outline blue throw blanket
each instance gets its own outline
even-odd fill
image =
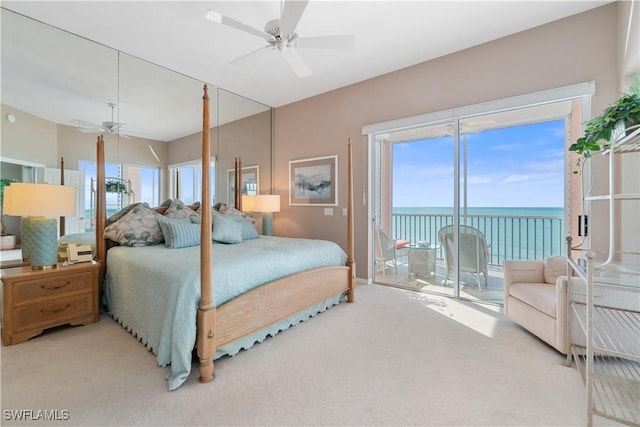
[[[170,390],[176,389],[186,380],[191,370],[193,350],[196,338],[196,315],[200,297],[200,246],[177,249],[169,249],[160,245],[147,247],[117,247],[110,249],[107,258],[107,274],[105,286],[105,297],[110,315],[119,322],[155,354],[161,367],[171,364],[171,372],[167,375]],[[345,265],[347,256],[336,243],[320,240],[262,236],[255,239],[232,245],[214,243],[212,251],[213,265],[213,293],[215,306],[219,306],[239,295],[268,282],[302,271],[323,267]],[[235,354],[241,349],[251,347],[254,343],[306,319],[340,301],[340,296],[327,300],[307,310],[218,350],[215,357]]]

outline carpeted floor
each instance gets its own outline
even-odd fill
[[[135,338],[104,314],[95,325],[55,329],[18,346],[2,347],[2,425],[121,425],[309,425],[568,426],[585,425],[585,391],[576,369],[563,366],[564,357],[504,317],[498,309],[379,285],[358,286],[355,304],[343,303],[232,358],[215,361],[215,381],[206,385],[198,383],[196,362],[189,380],[178,390],[169,393],[164,376],[169,370],[158,366],[154,357]],[[46,410],[68,420],[18,422],[12,418],[22,410]]]

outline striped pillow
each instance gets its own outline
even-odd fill
[[[173,219],[162,216],[157,219],[163,234],[165,242],[165,246],[172,249],[196,246],[200,244],[200,224],[194,223],[188,218],[179,218]]]

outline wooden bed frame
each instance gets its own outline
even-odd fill
[[[346,292],[348,302],[354,302],[355,276],[353,210],[352,157],[351,139],[347,146],[347,232],[348,236],[346,265],[309,270],[274,281],[248,292],[216,308],[213,299],[211,244],[200,244],[201,295],[197,317],[196,347],[200,366],[200,382],[212,382],[214,375],[214,357],[216,349],[256,331],[260,330],[330,297]],[[97,141],[96,253],[96,258],[100,265],[100,284],[105,279],[107,243],[104,237],[106,222],[106,200],[104,140],[101,134]],[[211,204],[204,202],[211,200],[210,181],[210,168],[202,167],[201,242],[212,242]],[[205,84],[203,98],[202,164],[206,165],[210,156],[210,133],[208,88]],[[241,186],[236,183],[235,206],[241,208]],[[240,159],[235,159],[236,179],[241,176]],[[268,307],[267,311],[255,308]]]

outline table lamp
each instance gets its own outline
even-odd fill
[[[262,226],[263,235],[273,235],[273,213],[280,211],[280,195],[256,195],[254,201],[253,211],[263,213]]]
[[[245,212],[254,212],[255,202],[256,195],[242,195],[242,211]]]
[[[27,217],[22,219],[21,224],[22,243],[28,247],[28,255],[32,269],[38,270],[56,267],[58,258],[57,249],[58,234],[56,217],[76,215],[76,191],[74,187],[47,184],[25,183],[13,183],[5,189],[5,202],[4,213],[8,215]]]

